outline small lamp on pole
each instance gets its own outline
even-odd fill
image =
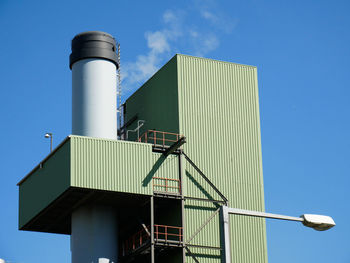
[[[50,138],[50,152],[52,152],[52,148],[53,138],[52,133],[46,133],[45,136],[45,138]]]

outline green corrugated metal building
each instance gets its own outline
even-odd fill
[[[217,211],[226,196],[230,207],[260,211],[264,211],[264,196],[261,151],[257,73],[256,67],[182,55],[176,55],[124,103],[124,125],[121,129],[121,136],[127,140],[107,140],[71,135],[19,183],[20,204],[19,209],[19,228],[23,230],[70,234],[70,217],[73,210],[87,202],[108,203],[120,212],[120,258],[130,262],[146,262],[150,260],[147,248],[154,249],[156,262],[221,262],[220,220]],[[265,219],[239,216],[232,216],[230,221],[232,262],[267,262]],[[180,139],[182,135],[186,137],[186,143],[168,156],[163,155],[171,144]],[[145,231],[140,222],[154,235],[154,242],[147,245],[151,238],[145,237],[142,242],[135,233]],[[138,125],[138,121],[145,121],[139,132],[132,132]],[[130,248],[130,236],[137,240]],[[198,169],[210,180],[205,180]],[[170,235],[165,236],[165,229]]]

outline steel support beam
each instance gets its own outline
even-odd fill
[[[221,204],[225,204],[227,202],[220,200],[210,199],[200,198],[185,196],[184,195],[184,199],[187,200],[192,200],[199,201],[208,202]]]
[[[181,137],[179,140],[174,143],[163,153],[165,157],[166,157],[177,150],[179,148],[185,143],[186,143],[186,137]]]
[[[222,257],[223,263],[231,263],[231,253],[230,238],[229,219],[228,207],[223,205],[220,209],[220,213],[221,229],[220,228],[221,234],[221,242],[223,247],[222,252]]]
[[[143,228],[149,237],[151,236],[151,234],[149,230],[145,224],[141,221],[139,220],[140,223]]]
[[[151,215],[151,245],[150,249],[151,263],[155,263],[155,259],[154,238],[154,198],[155,197],[151,196],[150,205]]]
[[[186,263],[185,239],[185,211],[184,207],[185,203],[184,196],[183,185],[183,161],[182,150],[179,156],[178,155],[179,165],[179,175],[181,191],[181,212],[182,230],[182,242],[184,245],[182,249],[182,251],[183,263]]]
[[[205,176],[205,175],[196,165],[183,151],[183,154],[188,162],[192,165],[195,169],[205,180],[217,193],[225,202],[227,205],[228,201],[228,200],[218,189],[209,179],[209,178]]]

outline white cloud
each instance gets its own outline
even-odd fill
[[[153,54],[152,54],[145,55],[139,55],[134,63],[127,63],[124,67],[122,72],[123,80],[123,89],[125,89],[130,90],[129,86],[135,83],[141,82],[148,78],[149,76],[155,72],[157,68],[155,62],[156,58]]]
[[[206,19],[212,21],[210,22],[216,23],[218,21],[218,17],[216,16],[212,13],[206,10],[201,10],[201,13],[202,17]]]
[[[197,6],[200,11],[201,16],[208,21],[211,25],[227,34],[231,33],[236,26],[238,22],[238,19],[228,16],[223,12],[222,11],[217,9],[213,4],[213,2],[207,1],[207,3],[200,2],[202,3],[198,4],[197,2]],[[213,11],[208,11],[211,10]]]
[[[154,32],[146,32],[145,37],[147,41],[147,45],[149,49],[148,53],[145,55],[138,55],[135,62],[130,62],[125,65],[122,72],[123,78],[123,88],[129,90],[133,88],[134,84],[140,84],[146,80],[152,75],[156,72],[159,67],[159,63],[161,62],[164,55],[170,53],[170,46],[168,42],[167,34],[163,31],[156,31]]]
[[[137,56],[135,62],[128,62],[122,65],[123,88],[127,93],[133,90],[153,75],[165,61],[171,57],[175,52],[193,54],[197,56],[204,56],[210,52],[218,48],[220,44],[219,36],[220,32],[229,33],[232,31],[235,25],[232,19],[227,18],[223,13],[212,7],[214,2],[210,6],[207,4],[198,4],[193,0],[193,6],[183,10],[167,10],[163,13],[162,18],[163,27],[157,30],[145,32],[145,38],[147,42],[148,51],[146,54]],[[196,26],[193,17],[198,17],[207,21],[211,27],[207,26],[199,28]]]
[[[172,49],[169,42],[177,40],[182,34],[181,17],[182,15],[170,10],[166,10],[163,15],[163,21],[166,26],[163,29],[155,31],[149,31],[145,33],[145,36],[149,50],[146,55],[138,55],[135,62],[129,62],[124,66],[122,76],[123,74],[123,89],[129,90],[133,89],[135,84],[139,85],[146,80],[156,72],[159,67],[161,62],[166,58],[168,58]]]
[[[178,19],[174,12],[170,10],[166,10],[163,15],[163,21],[166,23],[173,23],[177,21],[178,21]]]
[[[218,48],[220,44],[219,40],[215,34],[200,34],[197,32],[192,32],[193,37],[192,42],[194,47],[193,52],[195,56],[203,56]]]
[[[182,11],[178,11],[166,10],[163,15],[163,22],[164,22],[166,26],[163,31],[167,36],[168,39],[173,41],[182,36],[183,36],[184,32],[183,26],[184,14]]]
[[[158,53],[160,54],[166,51],[170,51],[170,47],[168,42],[166,34],[163,32],[157,31],[155,32],[146,32],[145,36],[147,40],[148,48],[149,48],[152,50],[149,52],[154,53]]]
[[[190,30],[189,33],[192,38],[198,38],[199,37],[199,33],[198,32],[194,30]]]
[[[203,46],[207,51],[208,52],[209,52],[216,49],[219,45],[220,42],[219,42],[218,38],[214,35],[210,35],[206,37],[203,42]]]

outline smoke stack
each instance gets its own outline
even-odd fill
[[[117,114],[116,71],[119,66],[116,51],[116,41],[112,36],[106,33],[97,31],[90,31],[76,35],[72,41],[72,52],[70,56],[70,67],[72,70],[72,134],[77,135],[101,138],[113,139],[117,139]],[[72,263],[90,262],[109,263],[118,263],[118,231],[117,227],[118,219],[117,214],[113,207],[106,206],[96,203],[92,203],[77,208],[73,211],[71,219],[71,241]]]
[[[116,51],[116,40],[109,34],[98,31],[90,31],[77,34],[72,41],[72,52],[70,56],[70,67],[72,70],[72,134],[77,135],[101,138],[117,139],[117,116],[116,71],[119,66]]]

